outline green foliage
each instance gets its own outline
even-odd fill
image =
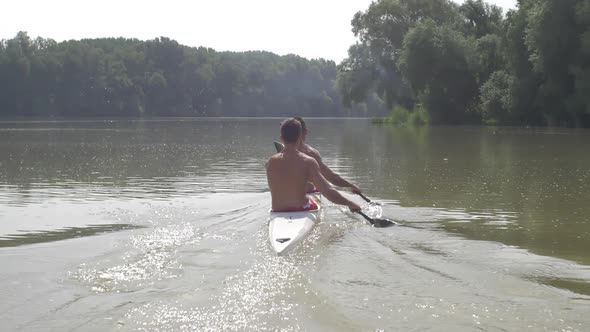
[[[408,121],[409,124],[415,126],[419,126],[428,125],[430,122],[430,116],[426,109],[424,107],[422,103],[416,105],[414,109],[410,114]]]
[[[590,0],[519,0],[517,9],[509,11],[504,17],[500,8],[486,3],[482,0],[467,0],[461,6],[445,0],[377,0],[364,12],[357,13],[352,21],[353,31],[359,39],[363,49],[362,56],[351,47],[348,59],[343,62],[343,82],[354,82],[354,89],[346,89],[350,84],[338,85],[343,97],[359,103],[374,90],[384,98],[388,105],[399,104],[412,108],[415,103],[423,103],[434,123],[483,123],[540,125],[590,126]]]
[[[339,67],[339,71],[336,82],[338,88],[343,94],[343,102],[345,106],[349,107],[355,103],[360,103],[364,101],[372,88],[375,77],[376,71],[374,62],[370,58],[370,51],[366,45],[357,44],[350,47],[349,52],[349,58],[343,61]]]
[[[362,101],[364,97],[374,92],[390,107],[397,103],[412,108],[415,102],[414,95],[397,66],[403,46],[405,35],[415,24],[429,18],[438,24],[444,24],[457,21],[458,15],[455,4],[448,0],[383,0],[373,2],[365,13],[360,12],[355,15],[352,22],[353,31],[361,42],[349,48],[349,57],[340,65],[339,88],[345,103]]]
[[[503,123],[508,124],[513,122],[513,103],[512,92],[515,78],[503,71],[496,71],[490,78],[481,88],[481,110],[484,123],[489,124],[494,124]]]
[[[22,31],[14,39],[0,41],[0,116],[82,117],[87,116],[287,116],[297,116],[383,115],[385,109],[381,104],[369,101],[362,107],[355,104],[346,110],[340,102],[341,96],[336,87],[337,68],[335,62],[322,59],[308,60],[295,55],[280,56],[267,52],[217,52],[211,49],[186,47],[173,40],[163,37],[147,41],[119,38],[91,39],[58,43],[50,39],[32,39]]]
[[[426,20],[419,23],[407,33],[404,42],[404,48],[400,57],[399,66],[402,72],[427,109],[431,111],[431,116],[434,123],[459,123],[470,117],[467,113],[472,105],[477,102],[478,92],[478,85],[472,70],[471,57],[473,45],[470,39],[466,39],[461,33],[447,26],[438,26],[434,20]]]
[[[488,4],[481,0],[467,0],[459,7],[459,11],[463,19],[463,32],[468,35],[479,38],[492,34],[498,34],[501,28],[503,15],[500,7]]]
[[[424,108],[421,104],[417,104],[415,109],[411,111],[404,107],[399,105],[394,107],[389,116],[382,118],[372,118],[371,120],[373,124],[384,124],[398,126],[421,126],[426,125],[430,122],[430,118],[428,114]]]
[[[405,108],[400,106],[396,106],[391,113],[389,117],[389,123],[396,125],[406,125],[410,116],[410,111]]]
[[[475,52],[474,55],[475,59],[474,60],[476,66],[476,79],[480,85],[486,82],[494,72],[501,70],[505,67],[505,60],[501,48],[502,42],[500,36],[493,34],[488,34],[476,40]]]

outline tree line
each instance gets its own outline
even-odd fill
[[[268,52],[220,52],[204,47],[188,47],[163,37],[147,41],[134,39],[108,38],[58,42],[42,38],[31,39],[24,31],[12,39],[0,41],[0,116],[78,117],[113,116],[139,117],[160,116],[382,116],[389,110],[404,110],[399,118],[423,119],[442,124],[476,124],[590,126],[590,0],[519,0],[517,8],[504,14],[500,8],[480,0],[467,0],[460,5],[450,0],[376,0],[365,11],[359,12],[352,18],[352,29],[359,41],[350,47],[348,57],[338,65],[332,61],[321,59],[308,60],[296,55],[279,56]]]
[[[500,8],[480,0],[468,0],[460,5],[448,0],[377,0],[366,10],[355,15],[351,24],[359,42],[349,48],[349,56],[340,64],[337,82],[345,105],[352,105],[376,94],[391,108],[396,107],[426,109],[432,123],[459,124],[467,123],[478,124],[583,126],[590,127],[590,0],[519,0],[517,8],[504,14]]]
[[[279,56],[268,52],[220,52],[204,47],[187,47],[165,37],[144,41],[135,39],[113,38],[75,40],[60,42],[43,38],[31,39],[26,32],[20,32],[12,39],[0,41],[0,117],[119,117],[180,116],[347,116],[367,116],[384,114],[386,110],[379,98],[371,98],[351,108],[343,108],[341,96],[335,84],[337,69],[335,62],[322,59],[307,60],[296,55]]]

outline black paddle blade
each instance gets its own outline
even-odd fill
[[[273,141],[276,150],[277,152],[281,152],[284,148],[284,145],[282,143],[275,141],[274,143]]]
[[[384,228],[399,225],[395,222],[387,219],[373,219],[373,221],[372,226],[378,228]]]
[[[361,211],[357,211],[358,215],[359,214],[368,221],[373,227],[380,228],[390,227],[392,226],[399,225],[395,222],[387,219],[375,219],[371,218]]]

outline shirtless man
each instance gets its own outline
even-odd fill
[[[324,178],[334,185],[340,187],[346,187],[351,188],[352,192],[356,194],[362,193],[361,192],[360,188],[354,184],[346,180],[331,170],[328,166],[323,163],[321,156],[318,150],[305,143],[306,135],[307,137],[308,131],[305,121],[300,117],[293,118],[297,120],[301,123],[302,129],[302,140],[301,145],[297,148],[305,154],[315,159],[319,165],[320,171]],[[308,192],[315,191],[312,185],[310,189],[308,186]]]
[[[316,160],[299,151],[303,139],[301,123],[295,119],[288,119],[281,124],[281,139],[285,145],[284,149],[270,158],[266,164],[267,178],[272,198],[272,211],[277,212],[314,210],[316,207],[314,202],[306,196],[306,186],[308,181],[313,182],[321,193],[329,200],[337,204],[348,206],[351,211],[356,212],[361,210],[360,206],[342,196],[338,191],[333,188],[321,173],[320,166]]]

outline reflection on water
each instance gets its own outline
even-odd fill
[[[325,330],[352,331],[360,329],[359,325],[334,308],[325,307],[329,302],[313,284],[308,273],[317,267],[316,261],[321,252],[318,242],[328,245],[341,239],[346,229],[351,230],[356,225],[349,223],[340,225],[323,223],[313,230],[311,235],[289,256],[280,257],[270,253],[266,223],[257,222],[262,218],[267,218],[266,210],[245,214],[242,208],[224,213],[222,217],[226,220],[235,220],[239,215],[241,222],[249,224],[247,227],[252,236],[244,240],[246,245],[225,245],[221,251],[248,253],[248,265],[233,262],[236,266],[217,282],[211,278],[205,277],[198,288],[188,296],[171,301],[163,299],[139,305],[128,311],[120,324],[129,330],[139,329],[149,331],[171,330],[190,331],[290,331]],[[220,262],[209,259],[216,254],[207,250],[202,240],[194,243],[194,251],[198,252],[190,265],[208,266],[207,271],[212,271]],[[202,294],[210,284],[223,285],[204,299]],[[335,220],[343,216],[341,212],[333,211],[335,218],[321,218]],[[214,242],[223,243],[228,239],[220,237],[214,237]]]
[[[498,241],[527,248],[544,255],[558,256],[590,265],[590,214],[587,203],[590,193],[590,157],[586,152],[590,147],[590,130],[458,127],[400,128],[372,126],[365,120],[310,120],[310,142],[320,148],[328,164],[354,180],[369,194],[382,200],[408,207],[434,208],[437,212],[433,218],[449,231],[475,239]],[[263,165],[273,150],[272,141],[278,137],[278,119],[183,119],[156,121],[102,121],[0,122],[0,204],[23,207],[53,199],[83,204],[111,199],[126,200],[140,199],[159,200],[223,192],[266,192],[267,188]],[[394,219],[411,220],[413,216],[393,215]]]
[[[107,266],[83,264],[72,277],[88,285],[94,291],[100,293],[112,291],[129,291],[139,289],[147,283],[151,283],[155,279],[176,278],[181,270],[174,253],[178,247],[200,241],[205,235],[199,234],[193,225],[182,224],[177,226],[157,228],[152,232],[132,236],[130,240],[132,250],[129,250],[118,264],[113,265],[113,261],[121,260],[120,258],[107,260]]]
[[[272,142],[272,136],[266,136],[259,128],[265,124],[249,121],[233,122],[211,120],[196,122],[192,121],[162,122],[131,121],[34,123],[0,123],[0,203],[19,205],[34,203],[50,197],[59,196],[75,201],[90,199],[100,200],[111,197],[132,198],[150,197],[154,199],[185,195],[197,192],[207,193],[223,191],[234,191],[236,185],[246,177],[252,178],[247,189],[259,191],[266,190],[265,178],[260,171],[272,145],[267,148],[263,141]],[[13,126],[24,126],[16,132]]]
[[[410,330],[548,330],[583,331],[589,322],[586,314],[590,300],[590,207],[587,203],[590,195],[590,132],[584,130],[450,127],[409,129],[372,126],[365,120],[309,119],[310,143],[320,148],[325,162],[361,186],[368,196],[384,205],[364,205],[371,216],[395,219],[410,227],[372,228],[360,217],[328,203],[321,221],[306,240],[290,257],[274,257],[268,247],[266,223],[270,201],[263,164],[274,151],[272,143],[278,136],[278,119],[178,119],[146,121],[0,122],[0,265],[8,267],[0,273],[1,293],[7,294],[0,302],[0,318],[10,330],[230,330],[303,330],[307,331]],[[44,243],[43,249],[25,244]],[[85,241],[64,241],[84,236]]]
[[[587,202],[590,198],[590,157],[586,152],[590,147],[590,130],[457,127],[439,127],[418,129],[379,127],[368,129],[363,140],[358,140],[361,131],[353,130],[342,138],[340,158],[349,157],[350,170],[371,194],[380,197],[397,199],[403,207],[433,207],[449,217],[443,224],[449,230],[473,239],[497,241],[530,249],[539,254],[562,257],[586,264],[590,264],[590,230],[590,212]]]
[[[100,234],[142,228],[140,225],[120,224],[104,224],[102,225],[90,225],[82,227],[69,227],[61,229],[46,231],[29,232],[16,234],[11,234],[0,236],[0,248],[5,247],[12,247],[65,240],[92,236]]]
[[[559,277],[555,278],[543,278],[535,277],[531,280],[547,285],[561,289],[569,290],[577,294],[584,295],[590,297],[590,281],[587,279],[582,279],[578,280],[574,279],[567,279]],[[585,296],[584,299],[589,300]]]

